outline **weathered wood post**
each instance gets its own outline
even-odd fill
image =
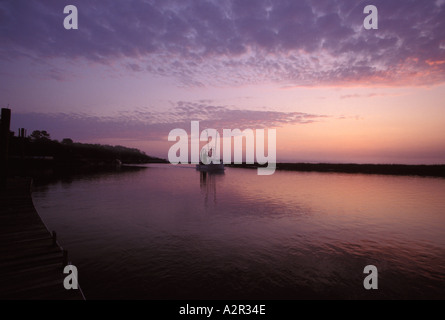
[[[64,267],[68,265],[68,251],[63,249],[63,256],[62,263],[62,267]]]
[[[55,231],[52,231],[52,244],[54,247],[57,246],[57,235]]]
[[[22,162],[24,161],[25,153],[25,148],[26,130],[23,128],[19,128],[18,135],[20,143],[20,151]]]
[[[8,156],[8,152],[10,132],[10,128],[11,110],[7,108],[1,108],[0,133],[0,178],[2,183],[6,181],[7,169]]]

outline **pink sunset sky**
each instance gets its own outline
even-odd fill
[[[180,128],[190,131],[190,121],[199,119],[202,128],[277,128],[277,161],[433,164],[445,163],[445,0],[338,1],[262,0],[175,1],[171,0],[145,1],[16,0],[0,2],[0,106],[12,108],[12,129],[47,130],[53,139],[71,138],[75,141],[136,147],[151,155],[165,158],[172,143],[166,140],[171,129]],[[378,7],[379,30],[365,30],[363,9],[368,3]],[[70,3],[78,8],[79,30],[65,30],[63,8]]]

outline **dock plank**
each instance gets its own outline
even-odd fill
[[[63,274],[63,249],[57,242],[54,246],[51,234],[38,214],[33,204],[31,196],[31,180],[26,178],[15,178],[8,180],[0,186],[0,299],[15,300],[83,300],[84,296],[81,290],[66,290],[63,285],[63,281],[66,275]]]

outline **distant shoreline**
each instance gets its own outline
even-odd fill
[[[319,163],[276,163],[276,170],[307,172],[324,172],[347,173],[374,174],[412,176],[435,177],[440,177],[445,178],[445,165],[413,165],[391,164],[341,164]],[[255,164],[229,164],[228,167],[243,168],[255,169],[262,166]]]

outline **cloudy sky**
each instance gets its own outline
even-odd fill
[[[49,131],[54,139],[71,138],[76,141],[116,144],[139,148],[149,154],[166,158],[172,143],[167,141],[168,133],[175,128],[190,130],[190,120],[200,120],[202,128],[277,128],[277,160],[282,161],[301,161],[391,163],[445,163],[445,0],[307,0],[94,0],[0,0],[0,105],[12,108],[12,128],[42,129]],[[79,17],[78,30],[65,30],[63,8],[69,4],[77,6]],[[363,8],[369,4],[378,7],[378,30],[365,30]]]

